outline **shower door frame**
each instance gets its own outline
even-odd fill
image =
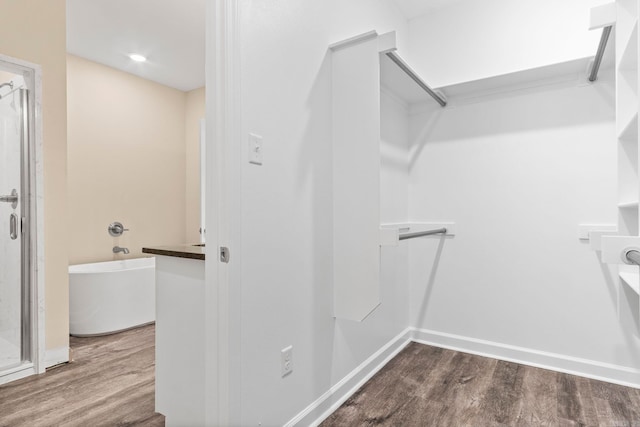
[[[23,307],[28,309],[29,318],[22,320],[23,333],[29,336],[28,342],[22,343],[22,347],[29,350],[31,360],[15,368],[0,371],[0,385],[17,379],[44,372],[45,368],[45,309],[44,266],[43,165],[41,100],[42,96],[42,69],[39,65],[0,54],[0,69],[24,76],[28,89],[27,112],[21,111],[22,116],[27,114],[28,125],[26,134],[27,142],[22,144],[21,185],[22,213],[27,219],[23,225],[28,230],[23,235],[23,247],[21,257],[21,280],[28,280],[28,286],[22,285],[24,290],[28,293],[28,299],[23,298]],[[28,323],[28,330],[23,330]]]

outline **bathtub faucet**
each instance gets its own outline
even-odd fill
[[[130,249],[117,246],[114,246],[113,249],[113,253],[118,253],[122,252],[124,254],[129,254],[129,250]]]

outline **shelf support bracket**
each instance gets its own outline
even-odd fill
[[[447,101],[443,94],[438,92],[434,90],[425,83],[402,59],[395,51],[389,51],[384,53],[403,71],[417,84],[444,108],[447,104]]]
[[[611,2],[606,4],[591,8],[590,13],[590,24],[589,29],[592,30],[602,28],[602,33],[597,52],[591,64],[588,79],[591,83],[597,80],[598,73],[610,34],[612,29],[616,22],[617,11],[615,2]]]
[[[588,79],[591,82],[595,82],[597,79],[600,66],[612,28],[612,26],[607,26],[603,28],[601,37],[597,52],[594,59]]]

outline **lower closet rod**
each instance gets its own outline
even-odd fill
[[[447,228],[439,228],[441,229],[428,230],[428,231],[403,234],[399,235],[399,240],[404,240],[414,238],[431,235],[438,234],[443,234],[447,232]],[[640,256],[640,251],[639,254]]]

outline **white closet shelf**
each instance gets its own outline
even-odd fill
[[[575,81],[577,77],[586,79],[589,66],[594,56],[585,56],[571,60],[530,69],[518,70],[500,75],[460,82],[434,82],[434,91],[444,96],[450,101],[473,98],[490,95],[543,86],[550,84]],[[386,55],[387,50],[382,50],[380,57],[380,74],[381,86],[407,105],[427,103],[433,105],[434,100],[396,64]],[[615,62],[613,43],[609,41],[610,46],[605,51],[600,68],[604,70],[614,68]],[[411,70],[420,81],[424,79],[415,70]]]
[[[520,90],[567,82],[573,82],[587,79],[587,70],[593,56],[584,57],[531,69],[521,70],[471,81],[449,84],[442,86],[436,86],[438,90],[445,94],[450,102],[454,103],[458,100],[470,99],[510,92]],[[613,48],[609,47],[605,52],[600,69],[601,71],[613,68],[614,64]]]
[[[618,138],[622,140],[637,141],[638,133],[638,111],[635,111],[625,123],[625,124],[619,133]]]
[[[618,205],[618,208],[621,209],[629,209],[638,208],[639,206],[639,201],[637,200],[633,201],[620,202]]]
[[[640,272],[626,272],[621,271],[619,274],[620,279],[636,293],[640,295]]]
[[[636,19],[633,26],[628,38],[624,42],[623,46],[623,51],[621,55],[619,60],[618,67],[620,70],[629,69],[637,69],[638,51],[638,22]]]

